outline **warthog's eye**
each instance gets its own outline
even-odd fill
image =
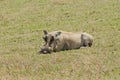
[[[49,45],[50,47],[51,45],[52,44],[54,40],[54,36],[51,36],[51,37]]]

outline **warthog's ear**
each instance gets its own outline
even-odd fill
[[[60,35],[62,32],[57,32],[56,35],[56,37]]]
[[[44,35],[45,35],[49,33],[45,30],[43,30]]]

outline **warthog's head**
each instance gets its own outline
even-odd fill
[[[42,47],[40,52],[43,53],[50,53],[54,51],[55,51],[55,49],[57,45],[58,36],[62,33],[60,32],[55,32],[49,33],[45,30],[43,30],[44,35],[43,38],[43,39],[45,43],[43,47]]]

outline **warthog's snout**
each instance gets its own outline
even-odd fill
[[[46,48],[46,47],[42,48],[41,47],[40,53],[47,54],[47,53],[51,53],[52,51],[50,47]]]

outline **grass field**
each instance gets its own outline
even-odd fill
[[[0,80],[120,80],[120,0],[0,0]],[[43,33],[42,30],[46,30],[51,31],[60,30],[76,32],[83,31],[90,33],[94,36],[94,45],[90,48],[74,50],[67,51],[63,51],[50,54],[38,54],[40,47],[43,43],[42,37]]]

